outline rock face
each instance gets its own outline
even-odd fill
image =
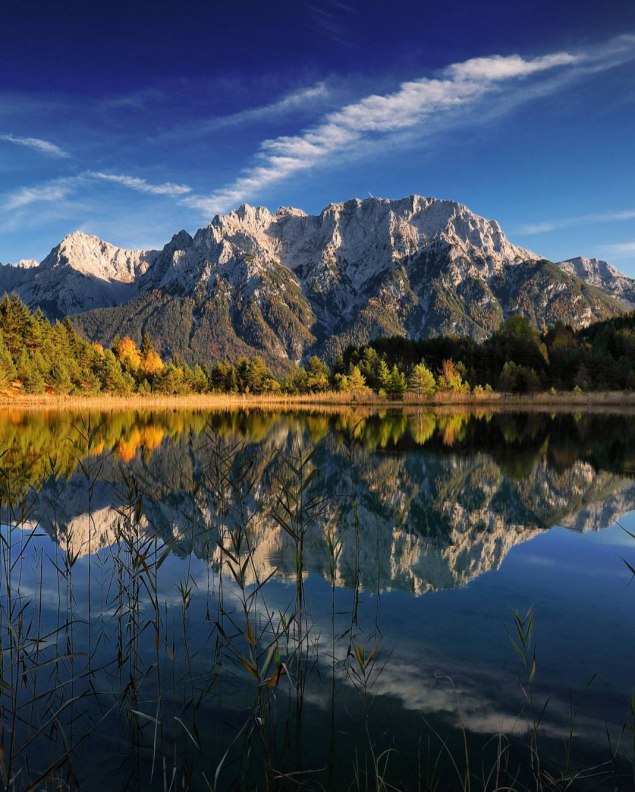
[[[50,316],[76,313],[76,323],[92,339],[108,344],[117,333],[139,337],[148,331],[164,354],[178,353],[190,362],[257,353],[281,365],[317,352],[332,358],[351,343],[360,344],[379,336],[400,334],[416,338],[456,332],[483,339],[508,316],[521,312],[540,328],[560,320],[578,327],[623,311],[625,303],[561,268],[510,242],[495,221],[484,220],[459,203],[414,195],[400,200],[368,199],[328,205],[319,215],[309,215],[297,209],[283,208],[272,214],[267,208],[246,206],[214,219],[192,237],[182,230],[159,252],[123,251],[80,233],[69,236],[37,267],[0,271],[0,288],[15,289],[32,308],[38,305]]]
[[[595,258],[587,258],[577,257],[557,263],[566,272],[577,277],[590,285],[601,289],[617,298],[630,310],[635,309],[635,280],[619,272],[611,263]]]
[[[0,291],[16,291],[27,305],[33,308],[40,307],[49,318],[58,319],[89,309],[118,305],[131,299],[137,292],[138,279],[144,274],[157,255],[156,251],[123,250],[92,236],[79,232],[74,232],[62,240],[40,264],[31,260],[22,260],[14,267],[6,265],[0,268]]]

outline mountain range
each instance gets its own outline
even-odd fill
[[[510,242],[496,221],[481,218],[459,203],[414,195],[397,200],[371,198],[331,204],[316,216],[288,207],[276,211],[245,205],[212,221],[193,235],[181,230],[160,250],[125,250],[78,231],[66,237],[41,263],[26,261],[0,267],[0,291],[15,291],[31,309],[38,307],[52,320],[69,315],[85,336],[109,346],[116,334],[140,338],[146,331],[164,356],[177,355],[192,363],[259,353],[278,369],[316,352],[331,360],[350,344],[361,344],[380,336],[404,335],[412,338],[448,334],[487,338],[507,316],[523,313],[539,330],[560,320],[577,328],[635,307],[635,282],[603,260],[575,258],[555,264]]]

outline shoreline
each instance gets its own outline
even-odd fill
[[[484,395],[441,393],[431,399],[405,398],[401,400],[390,400],[376,396],[355,396],[334,392],[319,394],[284,396],[268,394],[262,395],[234,394],[142,395],[60,396],[52,395],[0,394],[0,411],[16,410],[53,411],[91,411],[114,412],[125,410],[178,410],[293,409],[301,410],[320,409],[359,408],[379,410],[399,410],[411,408],[426,408],[432,410],[439,408],[485,409],[494,411],[543,409],[552,411],[593,410],[627,411],[635,413],[635,392],[616,392],[511,394],[495,393]]]

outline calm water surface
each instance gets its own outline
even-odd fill
[[[0,616],[0,787],[15,789],[462,789],[525,788],[549,788],[549,777],[577,777],[572,788],[632,789],[633,766],[630,702],[635,654],[632,620],[635,591],[626,561],[635,562],[635,419],[616,415],[241,412],[219,413],[24,414],[0,414],[2,526]]]

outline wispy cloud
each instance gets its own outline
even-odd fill
[[[614,212],[604,212],[590,213],[574,216],[544,221],[520,226],[515,232],[519,235],[532,235],[546,233],[578,226],[593,224],[600,224],[635,219],[635,209],[628,209]]]
[[[65,177],[56,179],[36,185],[21,188],[7,195],[2,205],[2,210],[13,211],[23,209],[35,203],[43,203],[58,202],[72,195],[81,177]]]
[[[299,110],[308,105],[314,106],[328,97],[329,93],[326,83],[322,81],[314,85],[290,93],[276,101],[227,115],[210,119],[200,124],[204,131],[213,131],[248,123],[259,122],[271,118],[276,119],[285,114]]]
[[[118,174],[111,174],[95,171],[86,171],[76,175],[54,179],[38,184],[22,187],[6,195],[4,201],[0,204],[0,208],[7,212],[13,212],[24,209],[32,204],[58,202],[68,199],[72,195],[83,185],[95,180],[114,183],[141,193],[160,196],[181,197],[189,193],[191,188],[186,185],[170,183],[152,184],[141,178]]]
[[[59,158],[67,158],[71,156],[59,146],[49,141],[43,139],[30,137],[20,137],[9,133],[0,135],[0,141],[1,141],[24,147],[30,148],[43,154]]]
[[[371,95],[325,115],[321,121],[298,135],[279,137],[262,142],[255,163],[232,183],[207,195],[192,195],[184,199],[184,203],[208,215],[227,210],[244,200],[257,195],[271,185],[343,153],[353,156],[364,146],[391,141],[405,132],[420,135],[456,123],[457,118],[474,110],[487,97],[508,96],[507,86],[517,89],[518,81],[543,75],[551,77],[558,70],[596,71],[635,58],[635,36],[623,36],[600,48],[576,53],[560,52],[534,58],[524,58],[519,55],[482,57],[449,66],[436,78],[426,77],[402,83],[395,92],[383,95]],[[548,87],[556,91],[560,84],[556,81]]]
[[[313,0],[308,0],[305,4],[309,12],[309,17],[319,32],[341,45],[350,46],[354,44],[354,26],[346,18],[355,7],[340,0],[321,0],[317,3]]]
[[[619,255],[622,254],[626,254],[635,253],[635,241],[629,242],[612,244],[605,247],[610,253]]]
[[[85,175],[91,178],[99,180],[118,184],[138,192],[155,195],[172,196],[181,196],[191,192],[191,188],[187,185],[168,182],[160,184],[153,184],[148,182],[142,178],[119,174],[112,174],[96,171],[88,171]]]

